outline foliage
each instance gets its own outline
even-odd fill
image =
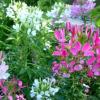
[[[91,19],[95,22],[97,27],[100,27],[100,13],[99,15],[100,11],[100,6],[97,6],[96,8],[91,11],[90,16],[91,14]]]

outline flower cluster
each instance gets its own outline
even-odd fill
[[[33,85],[32,84],[31,94],[30,92],[31,97],[36,99],[37,100],[41,100],[46,99],[47,100],[51,100],[51,96],[53,96],[59,91],[59,87],[55,86],[56,80],[53,78],[47,78],[42,80],[40,79],[41,80],[35,79]]]
[[[90,0],[76,0],[76,2],[72,5],[71,9],[71,13],[73,17],[85,16],[86,14],[94,8],[96,4],[95,5],[94,1]]]
[[[16,100],[26,100],[24,97],[23,93],[22,92],[22,88],[26,87],[24,86],[23,85],[23,84],[21,80],[18,80],[14,78],[8,81],[4,80],[0,80],[0,100],[6,99],[9,100],[14,100],[12,99],[16,98]]]
[[[41,27],[42,16],[43,12],[37,7],[34,7],[28,6],[24,3],[20,2],[14,2],[14,5],[12,2],[7,8],[6,16],[9,17],[15,21],[15,25],[13,25],[13,29],[15,29],[17,33],[18,32],[21,30],[22,26],[23,26],[28,30],[26,30],[28,34],[32,34],[34,37],[36,35],[37,31],[39,31]]]
[[[76,26],[71,25],[70,22],[67,22],[66,27],[66,29],[59,29],[55,30],[54,34],[56,39],[57,40],[59,45],[55,47],[57,48],[56,49],[53,53],[53,56],[57,56],[60,57],[59,63],[56,61],[53,62],[53,66],[52,69],[54,73],[60,75],[64,77],[70,77],[70,73],[71,74],[75,72],[84,72],[84,70],[87,74],[87,76],[91,77],[96,76],[100,76],[100,40],[99,31],[98,29],[94,29],[93,26],[86,26],[86,28],[85,30],[83,26],[74,25]],[[70,39],[67,40],[66,38],[66,34],[65,34],[66,32],[68,37],[69,35]]]
[[[49,16],[47,17],[51,19],[51,25],[59,24],[64,23],[66,23],[64,22],[68,19],[67,18],[71,17],[71,14],[70,5],[66,5],[63,3],[55,3],[52,7],[51,11],[48,11],[46,15]]]
[[[95,5],[94,1],[89,1],[91,0],[85,1],[81,4],[82,3],[78,2],[82,0],[77,0],[79,1],[75,0],[77,1],[72,5],[66,5],[62,3],[55,3],[54,6],[53,5],[51,11],[48,11],[46,15],[47,15],[47,17],[51,20],[50,25],[54,27],[61,27],[59,26],[63,27],[60,25],[65,25],[67,20],[69,22],[73,25],[77,25],[75,24],[80,25],[84,25],[84,23],[83,16],[87,16],[87,13],[92,10],[95,6],[96,4]],[[91,24],[89,20],[90,20],[89,15],[88,17],[88,21],[85,21],[87,22],[85,23],[90,25]]]

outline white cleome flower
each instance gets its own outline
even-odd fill
[[[39,94],[36,96],[36,100],[42,100],[42,96],[43,95]]]
[[[31,32],[32,36],[36,36],[36,30],[34,30]]]
[[[26,6],[28,5],[22,2],[13,2],[15,3],[11,3],[7,8],[6,16],[11,17],[9,18],[13,18],[11,19],[16,23],[18,23],[15,25],[13,25],[13,28],[17,30],[18,33],[18,27],[19,29],[18,25],[19,24],[20,25],[25,27],[26,30],[27,28],[27,33],[30,35],[36,36],[36,34],[39,30],[40,31],[42,25],[41,22],[42,24],[43,11],[41,11],[38,7]],[[29,29],[30,27],[31,31]]]
[[[49,91],[45,91],[45,96],[49,96],[48,97],[50,96]]]
[[[77,18],[68,18],[67,21],[68,21],[73,25],[84,25],[84,23],[81,19]]]
[[[13,29],[17,31],[15,32],[19,32],[20,30],[20,26],[17,22],[14,26],[13,24]]]
[[[90,88],[90,86],[85,84],[82,85],[86,88]]]
[[[39,100],[46,99],[44,100],[52,99],[51,96],[54,96],[56,92],[57,93],[59,91],[59,87],[56,87],[55,84],[55,79],[51,78],[47,78],[49,77],[46,78],[42,80],[42,79],[37,80],[39,79],[35,79],[32,87],[30,93],[30,95],[33,99],[33,97],[37,99],[35,100]],[[38,85],[37,86],[37,84],[38,84]]]
[[[39,83],[38,79],[35,79],[33,85],[34,86],[37,88],[39,87]]]
[[[45,49],[50,49],[51,47],[50,41],[46,41],[48,42],[45,42]]]
[[[60,90],[59,89],[58,87],[54,88],[51,87],[49,90],[52,95],[56,95],[54,94],[56,93]]]
[[[6,12],[6,16],[11,18],[14,19],[15,17],[15,16],[14,12],[12,8],[8,7]]]

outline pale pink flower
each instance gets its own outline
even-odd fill
[[[60,65],[60,64],[55,61],[53,63],[52,69],[54,73],[59,73]]]
[[[92,70],[95,76],[100,76],[100,62],[99,64],[97,63],[93,66]]]
[[[5,86],[2,87],[2,91],[5,95],[6,94],[8,90],[9,89]]]
[[[70,76],[70,74],[68,73],[63,73],[62,77],[63,76],[65,78],[69,78]]]
[[[16,100],[27,100],[25,99],[23,94],[19,94],[21,95],[16,95]]]
[[[71,61],[68,66],[69,72],[72,73],[74,72],[74,66],[76,62],[75,61]]]
[[[82,65],[79,64],[74,66],[74,71],[81,71],[83,69]]]
[[[2,64],[1,62],[0,69],[0,79],[7,79],[10,75],[11,74],[7,73],[8,67],[9,69],[8,65],[4,64],[6,63],[4,61]]]
[[[8,100],[13,100],[13,98],[10,94],[8,97]]]

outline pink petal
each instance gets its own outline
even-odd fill
[[[100,45],[100,37],[97,37],[95,41],[95,45],[99,47]]]
[[[87,60],[87,64],[90,65],[94,63],[96,59],[95,57],[91,57],[91,58]]]
[[[94,75],[94,74],[91,70],[87,72],[87,76],[89,77],[93,77]]]
[[[96,63],[93,67],[92,70],[95,74],[96,73],[100,72],[100,63]]]
[[[95,50],[97,51],[96,52],[99,57],[100,55],[100,48]]]
[[[74,26],[73,27],[71,31],[72,31],[72,37],[74,37],[78,32],[78,26],[76,25]]]
[[[76,42],[74,46],[75,47],[70,48],[72,49],[70,50],[73,55],[77,55],[77,54],[81,49],[81,43],[80,42]]]
[[[71,26],[70,22],[67,22],[66,25],[67,30],[70,31],[71,30]]]
[[[65,42],[66,41],[65,36],[65,30],[63,29],[58,29],[60,30],[55,30],[54,34],[56,39],[60,42]]]
[[[79,52],[81,49],[81,43],[80,42],[76,42],[74,46],[74,48],[76,48]]]
[[[66,50],[62,50],[62,52],[61,56],[65,57],[68,56],[68,52]]]
[[[88,39],[89,39],[94,30],[94,28],[95,27],[91,26],[90,31],[88,33]]]
[[[52,55],[55,56],[60,56],[61,54],[62,53],[58,51],[54,51]]]
[[[91,48],[91,47],[89,43],[85,43],[82,49],[83,52],[86,52],[90,50]]]
[[[97,57],[97,63],[100,63],[100,55],[98,56]]]
[[[70,51],[75,57],[78,53],[78,50],[75,48],[71,48]]]

